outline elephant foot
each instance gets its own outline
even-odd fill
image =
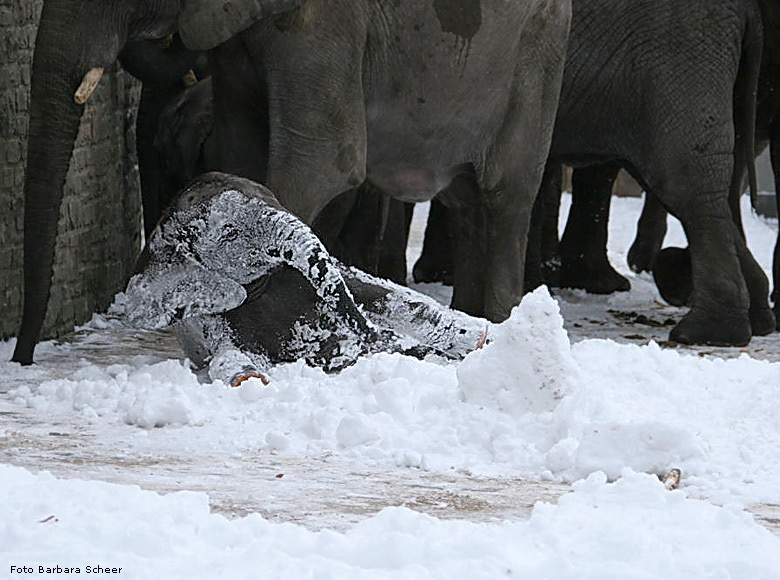
[[[750,307],[749,314],[752,336],[765,336],[773,333],[776,329],[777,320],[776,313],[766,305],[756,308]]]
[[[415,264],[412,272],[413,280],[417,283],[441,283],[449,286],[453,286],[453,274],[449,267],[436,264],[421,257]]]
[[[20,364],[23,366],[29,366],[33,364],[33,357],[34,343],[30,344],[21,337],[17,339],[17,343],[10,362],[15,362]]]
[[[639,273],[647,271],[651,271],[655,259],[659,249],[652,243],[646,242],[636,239],[628,251],[627,261],[630,268],[633,272]]]
[[[669,340],[682,344],[716,346],[745,346],[751,341],[751,323],[747,313],[743,315],[725,315],[720,312],[707,311],[700,308],[694,308],[671,330]]]
[[[775,315],[776,325],[776,330],[780,331],[780,304],[776,304],[773,309],[774,317]]]
[[[616,292],[629,291],[631,287],[629,280],[620,274],[608,263],[599,265],[585,264],[585,260],[572,263],[562,263],[558,278],[558,286],[562,288],[574,288],[583,289],[592,294],[610,294]]]
[[[660,251],[656,257],[652,270],[653,277],[661,297],[669,304],[675,306],[685,306],[689,304],[691,295],[693,291],[692,266],[689,248],[668,247]]]
[[[18,363],[23,366],[29,366],[33,364],[33,360],[31,355],[19,354],[14,353],[14,354],[10,360],[12,362]]]

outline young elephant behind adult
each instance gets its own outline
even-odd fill
[[[774,317],[768,305],[767,279],[731,220],[728,199],[734,164],[735,134],[743,135],[752,130],[751,100],[757,80],[761,45],[761,17],[754,0],[574,0],[571,32],[557,118],[548,163],[551,174],[563,163],[575,166],[574,197],[569,225],[560,243],[560,284],[605,292],[627,288],[627,281],[613,270],[606,259],[606,225],[612,181],[622,166],[683,222],[691,246],[694,292],[689,312],[671,332],[670,338],[681,343],[743,345],[753,336],[773,331]],[[538,233],[529,245],[529,253],[541,242]],[[541,192],[539,205],[549,193]],[[557,200],[559,185],[552,193]]]
[[[371,274],[401,284],[406,284],[406,269],[405,252],[394,251],[396,247],[405,247],[411,219],[411,205],[392,199],[366,182],[364,185],[343,194],[334,200],[319,214],[312,227],[331,253],[342,262]],[[177,91],[160,113],[154,141],[155,196],[162,202],[169,202],[196,177],[221,166],[221,159],[244,147],[246,140],[236,144],[227,151],[217,151],[215,140],[211,138],[214,131],[214,103],[212,78],[207,78],[186,89]],[[246,166],[233,165],[234,174],[250,177],[266,164],[253,158],[246,161]],[[245,136],[247,140],[258,143],[267,143],[267,122],[254,122],[255,133]]]
[[[187,89],[197,83],[198,78],[208,77],[206,57],[204,53],[188,50],[182,43],[178,34],[159,40],[139,40],[128,42],[120,54],[119,59],[124,69],[143,82],[136,120],[136,149],[143,206],[144,232],[147,238],[171,197],[165,191],[166,185],[162,183],[163,169],[160,164],[160,157],[155,141],[164,109]]]

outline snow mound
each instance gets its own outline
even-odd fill
[[[571,347],[557,303],[551,297],[546,287],[541,287],[525,296],[520,305],[514,308],[509,319],[491,328],[491,342],[482,349],[469,354],[457,369],[458,383],[466,401],[474,404],[495,406],[512,414],[552,411],[558,403],[571,389],[577,373],[577,367],[571,355]]]

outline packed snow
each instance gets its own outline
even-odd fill
[[[666,346],[667,320],[685,311],[660,305],[649,276],[630,273],[624,263],[642,200],[617,198],[614,203],[610,228],[610,260],[633,284],[631,292],[606,298],[565,290],[552,297],[544,287],[528,295],[505,323],[490,327],[489,343],[460,362],[422,361],[397,354],[374,354],[335,375],[298,363],[268,368],[269,386],[254,378],[235,389],[196,375],[164,334],[129,331],[118,318],[98,315],[70,341],[43,343],[36,353],[39,363],[31,368],[0,362],[0,504],[0,545],[5,577],[58,577],[65,568],[121,568],[123,578],[545,578],[657,578],[780,579],[780,539],[773,511],[780,502],[780,336],[755,339],[749,349],[679,349]],[[530,513],[481,514],[477,508],[458,509],[458,503],[487,481],[497,493],[524,480],[560,490],[553,498],[541,497]],[[376,508],[371,513],[306,521],[313,495],[338,497],[339,487],[326,484],[335,469],[341,481],[360,486]],[[289,482],[296,472],[299,503],[291,502],[283,516],[214,509],[217,496],[237,481],[254,504],[278,505],[273,485]],[[417,488],[401,504],[382,492],[387,474],[396,488],[422,477],[447,483],[446,515],[424,508]],[[745,207],[747,237],[760,263],[770,273],[776,222],[755,216]],[[263,462],[287,468],[251,486],[246,471]],[[131,464],[163,457],[154,474],[139,478]],[[682,474],[679,490],[669,490],[659,478],[676,467]],[[672,225],[666,245],[684,245],[679,225]],[[0,361],[10,360],[14,340],[0,343]],[[422,290],[446,300],[446,288],[421,285]],[[109,469],[86,469],[99,454]],[[164,473],[167,461],[185,465],[176,474]],[[420,251],[420,217],[411,244]],[[319,468],[324,484],[313,485]]]

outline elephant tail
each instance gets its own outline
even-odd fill
[[[735,162],[731,193],[734,207],[738,208],[743,185],[742,178],[744,168],[746,168],[752,208],[757,208],[758,192],[755,164],[756,152],[756,136],[757,98],[763,47],[763,30],[760,11],[756,8],[750,8],[743,38],[742,52],[735,90]],[[741,229],[741,221],[738,214],[734,216],[737,224]],[[735,165],[741,161],[744,165],[740,168]]]

